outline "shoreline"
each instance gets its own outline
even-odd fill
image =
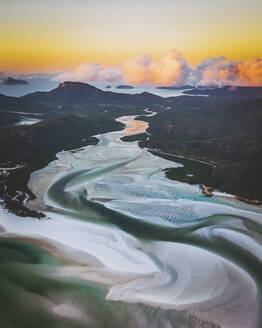
[[[48,189],[48,187],[72,169],[72,166],[69,164],[60,164],[59,160],[59,156],[66,156],[66,153],[71,153],[72,157],[76,152],[81,150],[85,152],[94,147],[98,146],[101,141],[100,136],[108,133],[107,131],[106,133],[98,134],[91,136],[99,141],[94,145],[89,145],[82,147],[65,151],[61,151],[56,154],[56,159],[52,161],[45,167],[31,173],[30,177],[28,181],[27,186],[31,192],[35,195],[35,198],[27,201],[26,205],[29,209],[34,211],[38,210],[45,211],[47,208],[45,201],[45,195]],[[125,134],[129,136],[135,135],[141,133],[146,132],[149,126],[147,122],[136,120],[135,119],[141,115],[139,114],[137,115],[129,115],[116,118],[115,121],[120,123],[123,125],[123,129],[115,131],[109,132],[111,133]],[[155,113],[150,110],[150,114],[146,108],[147,115],[155,115]]]
[[[6,218],[7,230],[31,237],[37,235],[42,239],[49,238],[53,244],[61,242],[65,253],[73,248],[73,254],[87,261],[89,265],[84,272],[80,271],[61,270],[58,279],[66,275],[75,274],[77,279],[84,278],[99,284],[109,282],[110,288],[104,300],[119,302],[125,306],[135,303],[177,311],[186,309],[189,314],[199,310],[203,320],[207,320],[230,323],[232,319],[227,314],[228,309],[236,309],[240,306],[244,306],[243,315],[234,319],[235,324],[251,312],[256,320],[256,303],[252,297],[256,290],[256,285],[245,271],[245,266],[241,267],[229,256],[223,256],[222,247],[216,252],[210,247],[200,247],[196,240],[220,236],[221,230],[227,241],[227,235],[223,225],[217,227],[219,220],[213,223],[214,228],[208,224],[204,225],[197,220],[208,220],[207,216],[217,212],[223,222],[223,212],[236,216],[236,227],[241,227],[237,214],[256,219],[258,215],[227,207],[206,201],[198,188],[185,183],[176,183],[166,179],[162,170],[169,164],[172,168],[172,163],[152,154],[148,150],[140,148],[137,142],[130,145],[120,142],[123,133],[135,134],[147,129],[148,125],[137,121],[136,126],[131,128],[131,116],[117,119],[127,124],[124,129],[106,134],[95,135],[99,140],[98,146],[87,146],[81,149],[57,153],[57,159],[41,170],[34,172],[29,183],[39,190],[31,190],[37,194],[36,205],[53,206],[53,211],[46,211],[46,220],[22,220],[14,217]],[[108,217],[108,223],[113,224],[116,229],[111,226],[91,222],[94,213]],[[149,238],[154,230],[157,235],[148,239],[137,238],[134,231],[140,231],[143,226]],[[79,176],[68,175],[68,180],[62,177],[73,170],[81,172]],[[231,281],[241,287],[241,294],[238,298],[239,289],[232,287]],[[105,195],[111,199],[104,207],[102,203]],[[85,220],[78,220],[77,214],[86,214]],[[236,234],[234,246],[241,250]],[[45,192],[55,184],[52,195]],[[119,217],[120,226],[110,217]],[[170,217],[171,227],[164,226]],[[156,225],[156,218],[162,219],[162,223]],[[183,227],[179,226],[179,219],[183,220]],[[97,197],[99,205],[91,200]],[[142,220],[136,220],[135,212]],[[136,212],[129,211],[133,205]],[[228,242],[235,233],[233,229]],[[214,284],[214,274],[218,283]],[[81,179],[82,173],[87,175]],[[192,243],[188,242],[191,235]],[[104,209],[108,205],[109,211]],[[127,215],[122,214],[126,210]]]
[[[196,159],[180,155],[176,155],[171,153],[164,152],[159,149],[154,149],[148,148],[145,146],[141,146],[140,143],[144,140],[137,140],[139,147],[140,147],[147,150],[153,154],[161,157],[161,155],[172,157],[179,158],[198,163],[204,164],[211,167],[215,168],[216,164],[211,162],[207,162],[199,159]],[[211,186],[211,187],[200,182],[201,183],[197,183],[202,190],[204,195],[207,197],[213,197],[213,191],[217,191],[223,193],[228,193],[227,190],[223,189],[216,188]],[[245,203],[250,205],[261,206],[262,204],[262,200],[252,199],[240,196],[236,194],[230,194],[231,193],[227,194],[229,195],[242,203]],[[168,176],[166,173],[166,177],[171,180],[180,181],[180,180],[173,179]],[[168,168],[164,170],[166,172],[170,169]],[[176,160],[168,159],[176,162]],[[128,142],[130,141],[126,140],[124,141]],[[187,183],[189,182],[184,182]]]

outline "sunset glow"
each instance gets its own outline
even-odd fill
[[[209,1],[205,0],[195,1],[191,0],[179,1],[164,0],[160,2],[155,0],[141,1],[100,0],[96,1],[86,0],[64,1],[60,0],[50,1],[15,0],[11,1],[3,0],[0,5],[0,62],[2,71],[16,72],[59,71],[72,68],[84,62],[101,63],[106,66],[111,65],[118,65],[135,56],[143,54],[149,54],[155,59],[173,49],[179,50],[190,64],[197,64],[202,60],[208,57],[224,56],[232,60],[243,60],[253,56],[262,58],[262,44],[261,39],[262,23],[260,15],[262,11],[262,4],[259,0],[245,1]]]

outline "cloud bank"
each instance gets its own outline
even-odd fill
[[[93,63],[85,63],[78,66],[71,72],[65,73],[60,74],[53,79],[55,81],[67,81],[65,80],[84,82],[124,82],[121,66],[114,66],[106,68],[99,64]]]
[[[216,86],[221,87],[226,85],[233,86],[262,86],[262,59],[254,57],[246,60],[237,62],[231,61],[224,57],[208,58],[203,60],[200,64],[195,67],[190,66],[178,51],[174,50],[154,61],[150,55],[141,55],[131,58],[119,66],[104,67],[100,64],[94,63],[85,63],[76,67],[73,71],[60,74],[52,80],[63,81],[68,80],[84,82],[104,82],[127,83],[135,85],[146,84],[151,84],[157,86],[181,86],[187,84],[198,86]]]
[[[189,66],[179,52],[174,50],[168,53],[155,61],[148,55],[143,55],[132,58],[126,62],[122,65],[123,75],[125,79],[128,83],[135,84],[142,84],[149,83],[160,86],[173,85],[180,86],[184,84],[190,70]]]
[[[216,58],[209,58],[202,61],[195,69],[190,72],[193,77],[193,83],[197,86],[208,86],[212,85],[221,87],[226,85],[235,86],[262,86],[262,60],[257,58],[251,58],[244,61],[238,62],[234,62],[230,61],[224,57],[220,57]]]

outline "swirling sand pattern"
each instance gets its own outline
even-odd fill
[[[0,241],[4,251],[2,258],[12,258],[11,262],[2,261],[0,276],[5,285],[3,295],[6,305],[1,313],[1,321],[8,327],[32,327],[36,324],[40,327],[127,327],[260,327],[261,264],[262,218],[260,207],[247,206],[223,196],[210,199],[203,196],[199,187],[168,180],[162,170],[167,167],[177,167],[181,165],[155,156],[138,146],[137,142],[126,143],[121,140],[123,136],[145,132],[148,127],[147,123],[135,120],[135,116],[118,118],[126,126],[125,130],[98,135],[99,145],[58,153],[57,160],[32,175],[28,185],[37,197],[28,204],[31,208],[44,210],[46,219],[22,219],[1,211],[1,224],[3,228]]]

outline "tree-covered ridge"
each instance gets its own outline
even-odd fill
[[[175,109],[166,110],[162,110],[157,116],[149,118],[150,126],[149,132],[152,134],[149,140],[142,144],[152,148],[158,148],[166,152],[216,162],[216,166],[213,173],[219,180],[219,189],[254,199],[262,199],[262,99],[252,99],[243,101],[204,105],[198,109],[183,106],[179,106]]]

